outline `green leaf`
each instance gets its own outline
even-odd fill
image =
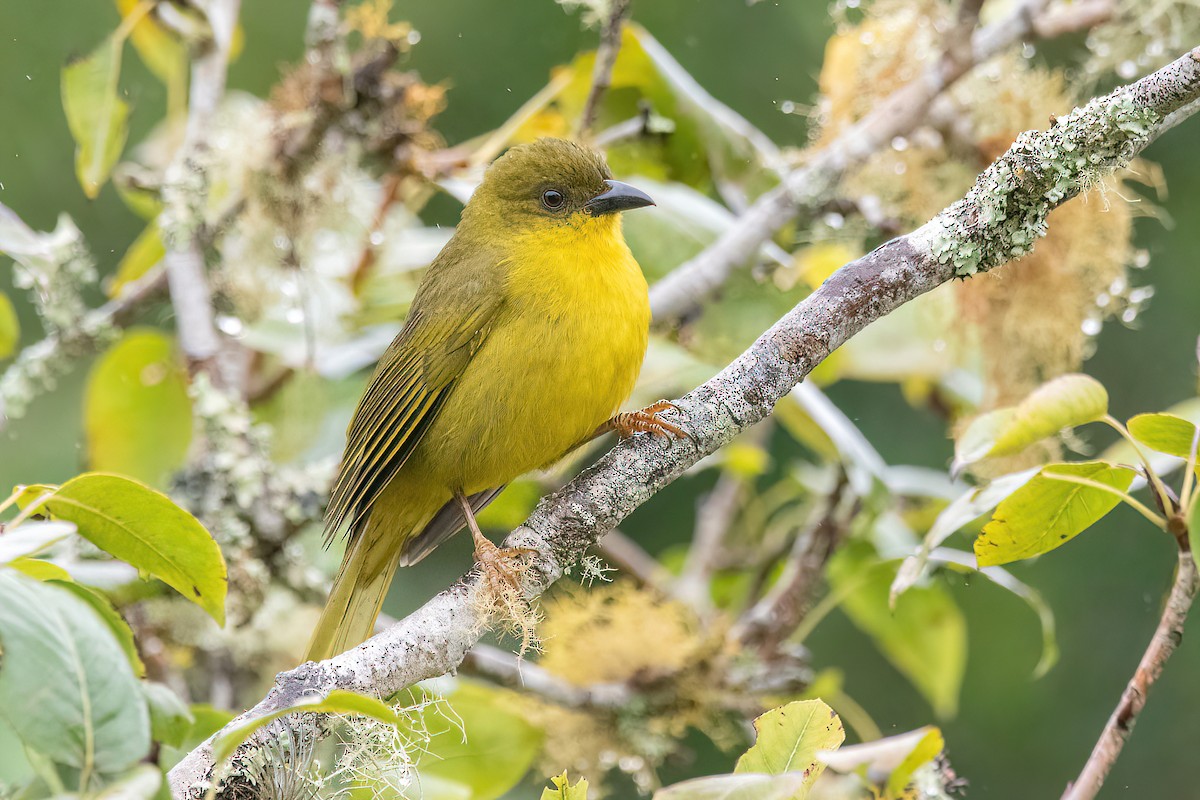
[[[164,742],[160,751],[159,764],[163,769],[170,769],[187,754],[227,725],[235,716],[232,712],[214,708],[208,704],[192,704],[188,709],[193,720],[186,731],[182,742],[178,746]]]
[[[188,56],[186,45],[180,38],[163,28],[153,17],[146,15],[138,20],[131,31],[130,39],[140,58],[149,70],[172,91],[181,84],[186,87]],[[138,8],[141,0],[116,0],[116,6],[123,18],[129,18]]]
[[[185,460],[192,437],[192,411],[187,389],[186,372],[170,336],[154,329],[139,329],[127,332],[96,361],[89,374],[84,397],[84,416],[88,464],[92,470],[119,473],[160,487],[168,484],[171,475]]]
[[[252,733],[279,718],[294,713],[327,713],[370,717],[392,725],[402,725],[403,720],[394,709],[377,699],[345,690],[334,690],[325,696],[316,696],[305,699],[261,717],[247,720],[225,731],[213,744],[214,761],[219,764],[232,755],[236,750]]]
[[[1169,413],[1139,414],[1128,420],[1127,427],[1130,433],[1137,441],[1154,450],[1184,459],[1189,458],[1193,452],[1197,434],[1197,426],[1191,421]]]
[[[143,764],[136,767],[116,781],[108,785],[100,792],[94,796],[94,800],[151,800],[157,796],[163,785],[163,773],[158,767],[147,764]]]
[[[20,324],[12,302],[6,293],[0,292],[0,360],[7,359],[14,353],[20,338]]]
[[[1057,433],[1063,429],[1102,419],[1107,414],[1108,398],[1105,389],[1098,381],[1086,375],[1071,374],[1062,376],[1042,385],[1016,406],[996,410],[976,418],[957,440],[954,465],[958,469],[986,458],[1016,454],[1033,444]]]
[[[795,701],[765,713],[755,719],[756,742],[736,763],[734,773],[763,773],[775,775],[800,772],[806,777],[801,788],[808,789],[824,769],[824,764],[817,759],[817,752],[836,749],[844,742],[845,734],[842,723],[835,712],[824,702],[815,699]]]
[[[101,624],[93,608],[72,593],[10,571],[0,572],[0,643],[3,647],[3,659],[0,663],[0,713],[28,748],[58,763],[95,774],[120,772],[144,757],[150,748],[150,729],[147,708],[127,659],[106,625]]]
[[[889,589],[895,574],[895,565],[881,562],[872,547],[864,542],[850,542],[832,558],[827,573],[832,591],[844,597],[840,606],[856,627],[870,635],[882,653],[913,685],[926,699],[940,718],[950,718],[956,713],[967,656],[966,620],[946,587],[939,583],[913,587],[898,598],[894,613],[889,606]]]
[[[149,709],[152,734],[154,740],[171,747],[181,747],[196,720],[191,711],[172,689],[163,684],[144,680],[140,685]]]
[[[574,785],[569,782],[568,775],[565,770],[561,775],[549,778],[554,788],[544,788],[539,800],[588,800],[588,781],[581,777]]]
[[[9,563],[8,566],[28,576],[40,581],[58,580],[71,581],[71,576],[65,569],[50,561],[36,558],[23,557]]]
[[[1180,460],[1172,456],[1155,452],[1145,452],[1140,455],[1131,442],[1122,436],[1100,454],[1098,460],[1114,463],[1136,464],[1140,462],[1141,455],[1145,456],[1151,467],[1161,478],[1183,464]],[[1200,397],[1195,397],[1173,405],[1166,409],[1164,413],[1186,420],[1195,424],[1200,423]]]
[[[128,478],[102,473],[88,473],[72,479],[59,488],[45,506],[53,517],[75,523],[81,535],[100,548],[140,570],[160,579],[205,610],[220,624],[224,625],[224,606],[227,587],[226,567],[218,545],[195,517],[173,503],[167,496]]]
[[[58,586],[74,594],[93,608],[111,632],[125,654],[137,677],[144,677],[146,670],[138,652],[133,633],[130,627],[109,599],[91,588],[75,582],[68,578],[67,580],[51,579],[45,582],[52,585]]]
[[[460,680],[447,701],[454,713],[449,716],[432,707],[424,713],[422,725],[431,737],[426,756],[418,763],[418,771],[424,777],[436,777],[468,787],[472,800],[494,800],[509,791],[526,773],[540,751],[544,736],[542,730],[528,722],[516,708],[511,707],[502,693],[489,687]]]
[[[63,69],[61,79],[62,102],[71,133],[76,143],[76,172],[79,183],[88,199],[94,199],[108,178],[122,151],[128,134],[129,105],[119,94],[119,78],[123,37],[111,36],[89,55],[70,62]]]
[[[909,785],[916,770],[928,763],[938,756],[944,748],[944,739],[940,730],[936,727],[930,727],[924,735],[896,769],[892,771],[887,783],[887,793],[892,796],[897,796]]]
[[[0,565],[9,564],[20,559],[36,555],[57,542],[75,533],[75,526],[68,522],[60,522],[34,520],[26,522],[0,536]]]
[[[692,779],[658,790],[653,796],[653,800],[801,800],[808,795],[809,785],[807,777],[803,772],[774,775],[748,773],[721,775]]]
[[[1046,553],[1060,546],[1092,525],[1112,510],[1121,501],[1117,495],[1107,490],[1054,478],[1058,475],[1087,480],[1125,492],[1136,476],[1132,470],[1102,462],[1048,464],[1031,480],[1000,503],[991,519],[973,545],[980,567],[1000,565]]]
[[[125,286],[143,277],[162,260],[165,254],[165,249],[156,220],[151,220],[146,227],[130,246],[118,264],[115,274],[106,286],[106,292],[109,298],[117,298]]]

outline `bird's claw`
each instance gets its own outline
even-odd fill
[[[628,438],[639,432],[648,432],[657,436],[679,438],[686,438],[695,442],[694,437],[687,431],[679,426],[658,417],[659,413],[669,410],[679,411],[678,405],[666,400],[660,400],[645,408],[637,411],[619,413],[610,420],[609,425],[622,440]]]

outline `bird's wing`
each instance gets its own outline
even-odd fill
[[[348,429],[347,444],[326,515],[326,541],[348,526],[351,532],[357,530],[376,499],[407,460],[439,412],[454,385],[488,335],[502,302],[500,291],[475,275],[456,281],[470,273],[434,263],[414,302],[403,330],[386,351],[356,409]]]

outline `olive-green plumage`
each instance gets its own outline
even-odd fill
[[[402,330],[383,356],[349,425],[346,449],[327,513],[327,537],[348,531],[347,551],[308,653],[317,660],[350,648],[369,636],[396,567],[415,563],[463,526],[465,519],[454,493],[465,495],[477,511],[517,475],[551,464],[608,419],[633,389],[647,343],[649,316],[646,283],[620,232],[619,211],[650,204],[647,196],[613,180],[601,155],[568,141],[543,140],[511,149],[490,167],[451,239],[426,273]]]

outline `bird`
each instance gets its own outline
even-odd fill
[[[525,551],[493,545],[482,533],[474,515],[520,474],[548,467],[577,446],[603,433],[687,436],[683,428],[658,416],[676,407],[663,400],[639,411],[618,412],[634,388],[647,348],[651,315],[646,281],[621,232],[621,213],[655,204],[645,192],[614,179],[603,155],[584,144],[548,137],[510,148],[490,165],[464,209],[455,232],[424,274],[401,330],[381,358],[353,414],[325,518],[326,545],[345,534],[346,551],[308,648],[308,660],[324,660],[369,639],[397,568],[414,565],[466,525],[473,534],[475,559],[488,576],[514,581],[506,562]]]

